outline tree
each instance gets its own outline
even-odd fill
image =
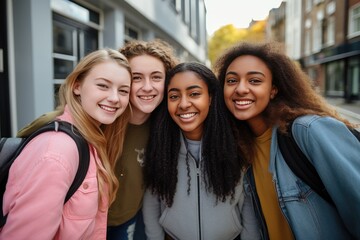
[[[213,36],[209,39],[208,44],[208,57],[212,66],[218,56],[226,49],[230,47],[236,43],[242,41],[264,41],[266,37],[266,20],[262,20],[260,21],[254,21],[250,24],[249,28],[241,29],[242,28],[237,28],[232,24],[225,25],[214,32]]]
[[[214,32],[213,36],[209,39],[208,46],[208,56],[211,63],[213,64],[215,60],[223,51],[237,42],[241,39],[244,38],[247,33],[247,31],[243,29],[237,29],[233,24],[229,24],[222,27],[216,31]]]

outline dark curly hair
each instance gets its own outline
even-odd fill
[[[267,66],[271,72],[273,85],[277,87],[278,91],[274,99],[271,100],[263,113],[264,118],[267,122],[268,126],[279,125],[279,129],[286,134],[288,123],[293,121],[297,117],[308,114],[316,114],[322,116],[330,116],[343,122],[349,126],[354,126],[346,120],[340,117],[335,108],[328,104],[324,98],[316,92],[309,77],[302,70],[299,65],[289,58],[283,51],[282,47],[279,43],[273,42],[258,43],[240,42],[224,52],[215,62],[214,69],[221,83],[222,88],[224,88],[225,75],[230,64],[239,56],[248,55],[254,56],[262,60]],[[233,117],[233,124],[236,125],[235,130],[237,138],[244,152],[246,152],[249,160],[253,153],[253,135],[249,127],[246,122],[237,120]]]
[[[229,114],[226,110],[223,98],[223,92],[219,82],[213,72],[205,66],[199,63],[193,62],[181,63],[171,70],[166,79],[165,84],[165,96],[150,132],[150,140],[146,149],[144,172],[144,176],[146,187],[159,196],[169,207],[172,205],[174,196],[176,191],[177,177],[178,156],[180,148],[180,142],[181,132],[179,127],[173,120],[168,112],[167,105],[167,88],[172,79],[175,74],[188,71],[196,73],[207,85],[209,93],[212,99],[208,115],[204,123],[204,128],[202,140],[202,153],[201,169],[205,174],[204,180],[207,190],[215,194],[218,201],[225,201],[227,197],[232,197],[236,186],[240,181],[242,169],[245,165],[244,157],[237,151],[235,139],[232,132],[231,126],[228,120]]]

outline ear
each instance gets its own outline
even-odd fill
[[[74,83],[73,92],[76,96],[79,96],[81,92],[81,87],[79,81],[77,81]]]
[[[270,99],[274,99],[276,95],[278,92],[278,90],[276,86],[274,85],[273,84],[270,95]]]

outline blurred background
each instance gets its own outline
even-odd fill
[[[53,110],[56,104],[56,94],[60,85],[67,75],[84,55],[98,48],[108,47],[117,49],[133,39],[148,40],[159,38],[171,43],[181,61],[199,61],[211,67],[214,60],[225,49],[239,41],[263,41],[268,40],[280,42],[286,52],[311,78],[317,90],[351,120],[360,122],[360,0],[278,0],[275,7],[268,9],[263,19],[250,19],[246,27],[238,27],[237,20],[214,29],[212,25],[208,27],[207,15],[212,16],[211,20],[221,19],[221,13],[234,14],[232,2],[241,10],[241,2],[245,7],[248,1],[242,0],[232,1],[229,4],[216,0],[61,0],[1,0],[0,5],[0,136],[13,136],[21,128],[43,113]],[[223,3],[222,7],[210,9],[214,1]],[[238,13],[239,22],[243,14]],[[253,14],[257,12],[256,7]]]

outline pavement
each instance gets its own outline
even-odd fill
[[[326,99],[328,102],[329,103],[337,108],[338,112],[346,118],[348,118],[351,122],[358,123],[360,124],[360,101],[353,101],[349,103],[348,103],[342,98],[326,98]]]

